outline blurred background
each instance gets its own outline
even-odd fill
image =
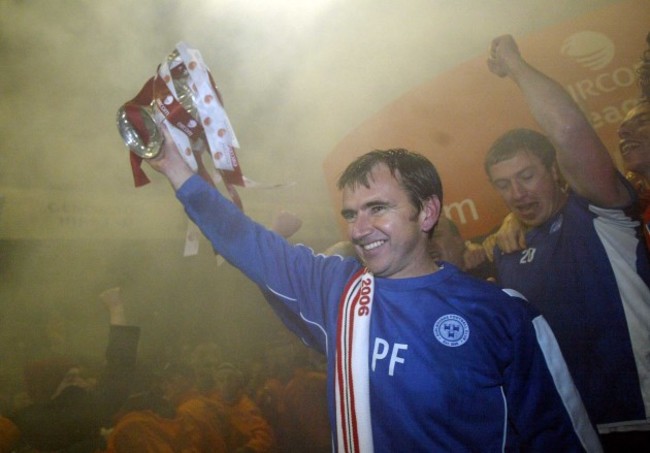
[[[0,0],[0,365],[3,373],[46,348],[99,356],[106,342],[106,317],[96,295],[108,288],[120,285],[130,321],[143,326],[142,355],[156,355],[184,343],[212,340],[223,346],[226,357],[254,354],[267,342],[283,331],[254,286],[227,264],[219,264],[208,244],[202,240],[197,256],[183,257],[187,220],[168,183],[149,169],[152,184],[134,189],[127,151],[116,129],[115,115],[119,106],[133,97],[180,40],[200,50],[218,85],[241,146],[238,155],[245,175],[259,182],[292,184],[278,189],[239,189],[247,214],[267,226],[281,209],[292,212],[304,221],[301,230],[291,239],[321,251],[343,238],[322,165],[328,154],[350,133],[371,116],[412,89],[469,60],[483,58],[492,38],[506,32],[521,38],[623,1],[607,0],[325,0],[93,0]],[[645,34],[633,37],[643,49]]]

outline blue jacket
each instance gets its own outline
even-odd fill
[[[438,272],[417,278],[395,279],[376,278],[370,332],[370,346],[368,352],[373,441],[375,450],[388,452],[475,451],[599,451],[598,438],[588,418],[548,325],[535,309],[519,297],[512,297],[495,285],[470,277],[447,263]],[[356,260],[314,255],[308,247],[291,245],[282,238],[250,220],[216,191],[195,175],[178,190],[177,195],[189,215],[221,255],[259,285],[272,306],[288,327],[310,345],[327,355],[330,423],[335,426],[334,397],[334,373],[338,305],[346,284],[360,266]]]

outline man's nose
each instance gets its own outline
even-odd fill
[[[623,126],[620,126],[617,131],[618,135],[620,139],[624,139],[629,137],[630,133],[629,129]]]
[[[519,199],[525,196],[526,192],[527,192],[525,188],[520,182],[514,181],[511,187],[511,197],[514,199]]]
[[[361,239],[367,235],[368,235],[371,230],[371,224],[370,220],[366,214],[359,213],[351,224],[350,227],[350,236],[353,241]]]

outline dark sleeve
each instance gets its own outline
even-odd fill
[[[574,384],[556,340],[545,319],[530,307],[526,307],[529,313],[521,312],[519,320],[512,324],[520,326],[512,335],[514,348],[512,356],[512,361],[505,374],[505,394],[509,409],[509,417],[526,451],[601,452],[598,435],[588,416],[578,392]]]
[[[140,335],[140,328],[133,326],[122,326],[110,325],[109,339],[106,351],[106,366],[98,387],[98,400],[101,419],[104,426],[111,426],[113,415],[119,410],[130,394],[135,376],[138,343]]]

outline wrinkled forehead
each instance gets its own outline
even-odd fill
[[[401,183],[397,169],[393,175],[389,168],[382,164],[378,164],[372,170],[367,173],[363,179],[359,178],[355,181],[352,181],[342,189],[342,199],[343,207],[348,207],[355,206],[374,201],[382,200],[395,199],[403,197],[408,197],[408,193]]]
[[[389,178],[394,180],[401,185],[401,178],[398,169],[392,170],[384,162],[377,162],[369,170],[362,174],[360,174],[355,178],[347,183],[343,189],[344,190],[355,191],[361,187],[369,188],[379,181],[382,181]]]
[[[497,175],[504,173],[517,172],[521,171],[521,169],[533,166],[544,166],[542,159],[527,148],[519,148],[491,165],[489,169],[489,175],[491,179],[496,179]]]

